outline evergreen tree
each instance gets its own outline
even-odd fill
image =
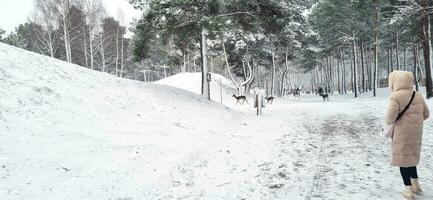
[[[276,63],[272,62],[280,47],[284,45],[283,49],[288,49],[287,45],[279,41],[280,37],[287,36],[289,28],[295,28],[293,32],[297,32],[298,28],[295,23],[290,22],[302,21],[302,8],[308,4],[302,1],[278,1],[272,0],[260,1],[256,0],[252,1],[237,0],[223,1],[211,0],[213,1],[165,1],[155,0],[144,3],[139,0],[129,0],[133,5],[144,10],[143,18],[139,20],[135,28],[135,34],[133,40],[133,46],[134,57],[137,61],[150,58],[152,40],[158,39],[162,40],[164,44],[173,41],[175,47],[181,51],[184,57],[195,48],[196,44],[200,44],[200,53],[203,49],[202,44],[200,40],[204,31],[209,32],[209,41],[214,41],[221,44],[221,40],[226,44],[229,60],[233,65],[235,74],[239,76],[245,76],[242,61],[245,65],[245,58],[252,54],[255,49],[267,49],[268,55],[270,55],[272,66],[273,80],[275,76]],[[246,44],[241,47],[238,45],[236,51],[234,44],[242,42]],[[257,46],[259,43],[265,46]],[[202,66],[207,63],[201,62]]]
[[[4,38],[4,34],[6,34],[6,31],[0,28],[0,41],[1,43],[4,39],[3,36]]]

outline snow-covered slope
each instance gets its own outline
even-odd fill
[[[47,200],[89,200],[100,199],[123,200],[160,199],[261,199],[301,200],[308,199],[371,199],[392,200],[401,198],[400,191],[404,188],[397,168],[389,166],[389,140],[379,135],[388,102],[385,89],[377,98],[366,97],[354,99],[349,95],[344,96],[332,95],[329,102],[323,102],[319,96],[311,95],[302,96],[301,100],[292,98],[279,98],[271,105],[266,105],[263,117],[256,117],[252,105],[235,106],[233,100],[223,102],[232,109],[210,102],[191,92],[199,93],[200,75],[192,74],[181,74],[162,81],[172,80],[169,85],[181,87],[185,90],[159,84],[144,84],[140,82],[125,80],[5,45],[0,42],[0,200],[19,200],[24,199]],[[429,170],[433,168],[433,136],[433,125],[430,120],[425,122],[422,158],[419,167],[423,188],[433,188],[433,175]],[[416,199],[433,200],[433,194],[429,189]],[[227,98],[231,98],[229,80],[225,91]],[[433,108],[433,102],[428,101],[429,106]]]
[[[180,73],[158,81],[157,80],[156,84],[172,86],[178,88],[192,92],[197,94],[201,94],[201,81],[202,77],[201,73]],[[236,88],[230,80],[219,74],[212,74],[212,80],[210,85],[211,93],[211,99],[215,101],[220,101],[221,97],[221,92],[222,90],[223,100],[226,99],[231,98],[231,95],[236,94]]]
[[[94,71],[0,43],[0,199],[118,199],[122,195],[151,196],[165,190],[171,193],[173,188],[166,188],[181,169],[183,164],[189,165],[190,161],[196,159],[197,152],[206,153],[209,146],[228,145],[236,141],[227,140],[223,143],[220,142],[225,134],[234,133],[231,124],[237,116],[227,108],[216,103],[208,102],[201,97],[189,92],[162,85],[155,85],[117,78],[108,74]]]

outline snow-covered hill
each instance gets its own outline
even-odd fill
[[[392,200],[401,198],[400,191],[404,188],[397,168],[389,166],[389,140],[379,135],[388,102],[386,95],[390,92],[381,88],[379,97],[373,99],[366,94],[356,100],[349,95],[344,96],[332,95],[329,102],[323,102],[319,96],[311,95],[302,96],[301,100],[290,98],[279,98],[271,105],[266,105],[263,117],[256,117],[252,105],[235,106],[230,93],[230,82],[222,79],[225,105],[229,105],[230,109],[215,102],[209,102],[198,95],[200,91],[200,74],[180,74],[161,81],[157,84],[150,84],[117,78],[108,74],[94,71],[19,49],[0,43],[0,199],[13,200],[29,199],[42,200],[89,200],[100,199],[123,200],[160,199],[279,199],[283,200],[324,199],[344,200],[349,199],[371,199]],[[433,125],[430,120],[425,122],[422,158],[419,167],[421,181],[426,190],[418,199],[433,200],[433,193],[427,188],[433,188],[432,160],[433,154]],[[218,91],[219,86],[212,82],[213,91]],[[218,81],[218,76],[214,74],[214,80]]]
[[[195,93],[196,94],[201,94],[201,85],[202,73],[180,73],[158,81],[155,84],[171,86]],[[219,74],[212,74],[211,82],[210,87],[211,95],[211,99],[219,102],[221,99],[221,92],[223,100],[233,99],[230,97],[234,94],[237,94],[236,88],[230,80],[223,76]]]
[[[108,74],[94,71],[0,43],[0,199],[116,199],[131,196],[151,197],[164,191],[166,195],[174,192],[166,185],[183,184],[188,180],[177,180],[192,161],[199,162],[198,153],[205,155],[210,151],[217,151],[220,145],[236,144],[236,140],[226,136],[236,132],[231,124],[236,123],[236,114],[220,104],[209,102],[192,93],[166,86],[149,84],[117,78]]]

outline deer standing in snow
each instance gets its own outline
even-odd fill
[[[231,96],[234,97],[237,101],[236,102],[236,106],[239,102],[242,106],[244,102],[247,102],[247,104],[249,104],[247,100],[246,97],[247,96],[241,96],[243,95],[237,96],[234,94]],[[241,101],[242,99],[242,103]]]
[[[274,97],[270,96],[269,97],[265,97],[265,98],[267,102],[268,103],[272,104],[274,99]]]
[[[327,101],[325,100],[329,101],[329,95],[324,93],[320,93],[322,94],[318,94],[322,97],[323,101]]]

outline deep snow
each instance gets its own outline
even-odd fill
[[[201,94],[201,72],[196,73],[180,73],[162,80],[158,81],[154,84],[171,86],[197,94]],[[210,94],[211,100],[219,102],[222,100],[223,104],[231,104],[231,97],[233,94],[237,94],[236,88],[230,80],[218,74],[212,74],[211,77],[210,90]]]
[[[169,196],[176,193],[172,184],[190,184],[187,175],[182,178],[186,166],[192,165],[198,155],[206,155],[210,150],[213,154],[225,150],[227,146],[237,142],[232,136],[239,124],[236,120],[237,114],[225,107],[188,92],[169,87],[157,85],[148,85],[138,82],[118,78],[29,52],[0,43],[0,151],[0,196],[9,199],[113,199],[131,196],[135,198],[144,197]]]
[[[273,105],[266,105],[263,117],[256,117],[251,104],[235,105],[230,82],[223,78],[223,105],[219,105],[219,85],[214,81],[212,88],[215,102],[208,102],[198,95],[201,74],[181,74],[161,81],[157,84],[147,84],[118,78],[29,52],[0,43],[0,155],[0,199],[114,199],[118,200],[163,199],[368,199],[401,200],[399,192],[403,189],[398,170],[389,166],[389,141],[381,136],[379,132],[387,103],[386,95],[375,98],[364,97],[355,100],[349,96],[330,96],[330,102],[322,102],[318,96],[303,96],[300,101],[290,98],[277,98]],[[433,199],[433,192],[428,188],[433,188],[433,142],[431,121],[427,121],[421,163],[419,170],[425,193],[420,199]],[[177,89],[163,84],[182,87]],[[386,94],[387,90],[380,90],[381,94]]]

